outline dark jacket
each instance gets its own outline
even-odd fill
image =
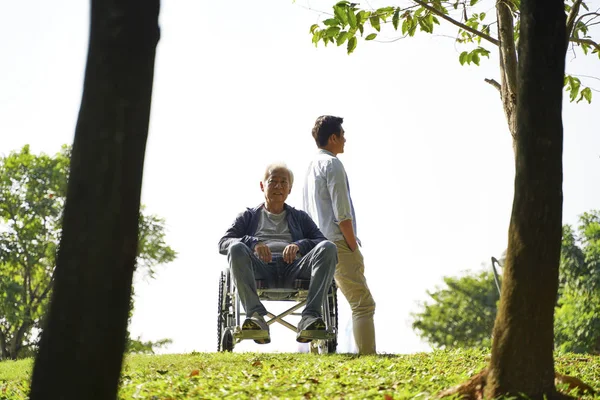
[[[284,203],[284,208],[287,212],[286,218],[288,223],[288,227],[292,237],[292,243],[298,245],[300,254],[305,255],[309,252],[320,242],[326,239],[317,226],[306,212],[294,208]],[[230,246],[235,243],[240,242],[244,243],[252,250],[258,241],[260,240],[254,236],[257,230],[260,214],[260,209],[265,206],[262,204],[254,208],[250,208],[238,215],[233,224],[226,232],[219,242],[219,253],[226,255]]]

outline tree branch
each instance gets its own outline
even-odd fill
[[[583,39],[571,37],[570,40],[570,42],[576,43],[581,45],[582,44],[586,44],[590,46],[595,47],[600,53],[600,44],[597,43],[590,39]]]
[[[496,80],[492,79],[485,78],[484,81],[489,84],[496,88],[497,90],[501,92],[501,86]]]
[[[436,15],[456,26],[464,30],[469,32],[482,38],[497,46],[500,44],[498,40],[482,32],[472,28],[458,21],[457,21],[426,3],[420,0],[412,0],[418,4],[422,7],[430,11]]]
[[[575,0],[567,18],[566,27],[566,43],[568,47],[569,39],[573,32],[575,25],[576,18],[579,13],[580,8],[582,1],[583,0]]]
[[[579,22],[581,22],[582,19],[589,16],[595,16],[589,20],[585,23],[586,25],[588,24],[595,19],[599,17],[600,17],[600,13],[596,12],[590,12],[588,13],[587,13],[580,15],[576,22],[575,22],[573,27],[576,27]]]
[[[498,0],[496,4],[498,20],[498,31],[500,42],[500,53],[503,64],[503,72],[506,78],[506,82],[503,83],[511,94],[517,96],[517,59],[514,35],[514,22],[512,12],[510,7],[506,2],[506,0]]]

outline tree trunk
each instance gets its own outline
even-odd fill
[[[8,357],[13,360],[17,360],[19,352],[22,348],[22,344],[25,333],[29,329],[29,325],[27,323],[23,323],[17,330],[13,336],[9,349]]]
[[[9,355],[6,345],[6,339],[5,335],[1,329],[0,330],[0,360],[6,360],[8,357],[8,353]]]
[[[60,399],[116,399],[125,341],[131,289],[137,246],[137,237],[142,174],[149,119],[156,45],[159,37],[158,20],[159,0],[91,0],[90,40],[82,102],[75,134],[61,240],[50,307],[33,372],[30,399]]]
[[[553,349],[553,317],[558,285],[558,271],[561,241],[562,205],[562,152],[563,136],[561,112],[565,57],[565,21],[564,2],[559,0],[522,0],[518,76],[519,97],[517,105],[516,168],[514,200],[509,230],[509,239],[499,311],[495,325],[491,360],[485,394],[490,398],[502,395],[525,395],[540,400],[544,395],[555,397]]]

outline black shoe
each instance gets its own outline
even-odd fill
[[[298,325],[297,342],[303,343],[307,343],[313,340],[321,337],[326,330],[326,325],[321,317],[307,316],[303,317]]]
[[[266,344],[270,343],[270,336],[269,329],[268,325],[262,316],[258,313],[254,313],[251,317],[245,320],[242,325],[242,331],[250,331],[252,337],[256,343],[261,344]]]

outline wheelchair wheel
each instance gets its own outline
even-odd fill
[[[225,273],[221,272],[219,283],[218,310],[217,331],[217,338],[218,342],[217,347],[217,351],[221,352],[224,351],[232,351],[234,346],[233,334],[228,326],[228,323],[230,319],[228,315],[231,304],[231,300],[228,294],[228,286],[227,277]]]
[[[331,289],[331,294],[332,295],[328,296],[330,315],[330,319],[332,322],[335,329],[336,334],[335,338],[326,341],[327,353],[335,353],[337,348],[338,326],[338,311],[337,290],[337,286],[334,280]]]
[[[232,352],[234,347],[234,342],[233,333],[231,328],[227,328],[224,332],[222,338],[220,342],[221,351],[223,351]]]

